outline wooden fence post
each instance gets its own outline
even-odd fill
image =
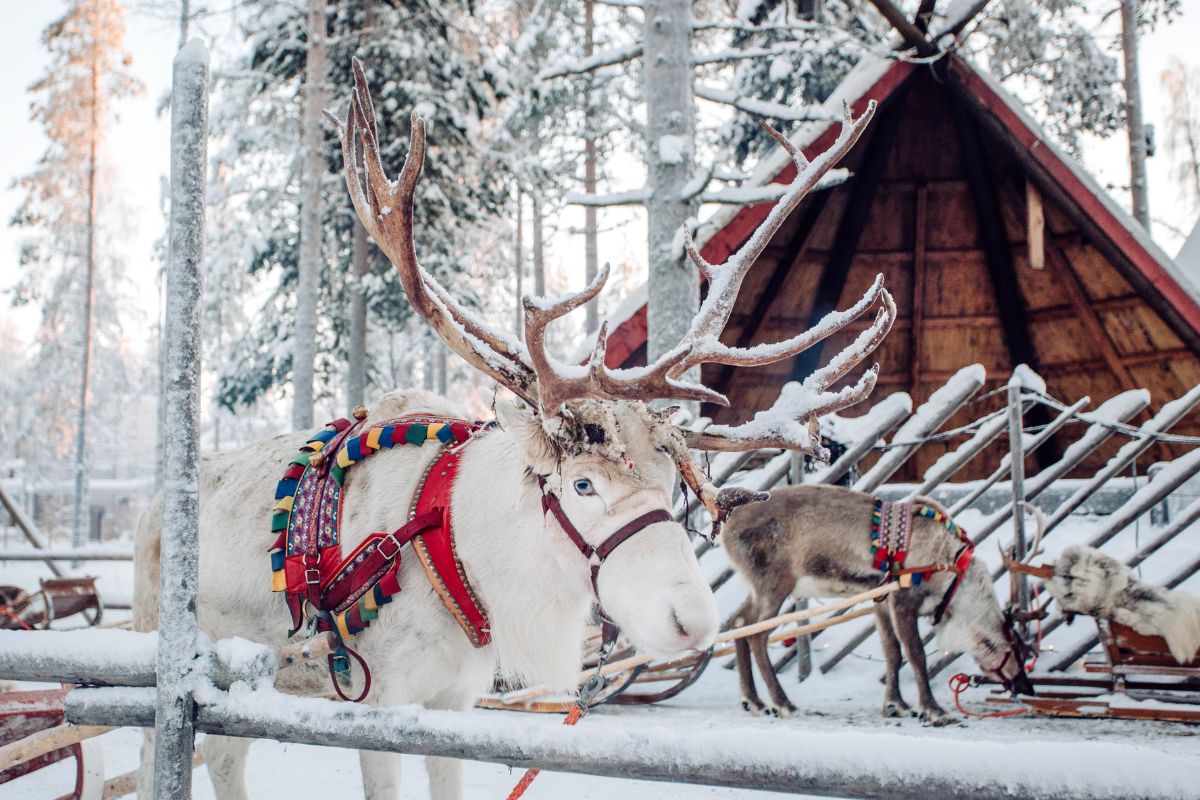
[[[171,199],[166,300],[166,417],[173,434],[165,439],[160,568],[159,638],[157,657],[158,684],[155,717],[154,796],[164,798],[190,798],[194,735],[193,671],[197,665],[197,634],[196,600],[198,567],[200,315],[200,269],[204,249],[209,67],[207,50],[199,39],[193,39],[178,52],[173,65],[171,144]]]

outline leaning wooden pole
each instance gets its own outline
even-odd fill
[[[194,741],[193,671],[197,664],[197,619],[196,614],[198,559],[200,330],[200,268],[204,251],[209,62],[208,51],[199,39],[193,39],[178,52],[173,67],[171,138],[171,197],[166,319],[166,418],[173,432],[165,443],[160,566],[160,589],[154,785],[155,797],[190,798]]]

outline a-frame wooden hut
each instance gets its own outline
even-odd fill
[[[871,98],[880,104],[873,123],[843,163],[853,177],[836,188],[810,195],[783,225],[747,279],[724,338],[741,345],[783,339],[860,296],[876,273],[883,273],[900,309],[895,327],[877,355],[882,367],[875,398],[902,389],[918,404],[960,367],[979,361],[987,368],[990,388],[1006,381],[1015,365],[1025,363],[1046,378],[1048,392],[1060,398],[1103,400],[1125,389],[1144,387],[1152,393],[1151,411],[1200,382],[1200,300],[1196,291],[1140,227],[1073,161],[1052,144],[1014,98],[962,58],[948,54],[931,66],[877,60],[859,65],[826,105],[838,109],[846,101],[859,113]],[[820,347],[787,362],[755,369],[706,366],[705,383],[729,395],[732,409],[706,408],[717,421],[735,420],[770,405],[784,382],[806,376],[822,360]],[[741,244],[770,207],[755,206],[717,215],[701,232],[702,254],[716,264]],[[609,365],[644,364],[645,318],[643,306],[629,313],[610,338]],[[813,124],[793,138],[810,155],[824,150],[836,135],[837,125]],[[795,173],[778,160],[763,165],[761,180],[789,180]],[[1200,433],[1200,422],[1193,415],[1175,428],[1178,433]],[[936,454],[927,447],[909,471],[919,474]],[[826,344],[825,352],[834,352],[850,331]]]

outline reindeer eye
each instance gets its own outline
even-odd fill
[[[595,494],[595,491],[591,481],[587,479],[579,479],[574,481],[574,488],[577,493],[582,496],[590,496]]]

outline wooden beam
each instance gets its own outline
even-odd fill
[[[1090,305],[1090,301],[1073,268],[1065,253],[1054,244],[1050,249],[1059,284],[1065,291],[1075,312],[1076,317],[1082,324],[1089,340],[1094,343],[1107,367],[1115,376],[1120,387],[1124,390],[1138,388],[1133,380],[1096,312]]]
[[[987,173],[987,164],[979,131],[970,114],[961,102],[953,102],[954,118],[983,245],[985,258],[1000,319],[1003,338],[1013,367],[1022,363],[1037,371],[1036,355],[1026,322],[1027,316],[1024,301],[1020,293],[1010,247],[994,187]]]
[[[1044,209],[1041,194],[1032,180],[1027,177],[1025,182],[1026,188],[1026,212],[1027,262],[1030,269],[1041,270],[1045,268],[1045,222]]]
[[[905,81],[889,98],[886,106],[877,113],[873,124],[874,130],[851,182],[849,197],[838,224],[832,249],[819,281],[806,327],[812,327],[828,313],[835,309],[844,288],[850,267],[869,218],[870,210],[879,185],[879,180],[900,127],[910,83]],[[801,380],[813,372],[820,363],[824,343],[819,343],[795,356],[793,361],[792,380]]]
[[[912,282],[910,353],[911,394],[915,405],[923,400],[918,395],[917,389],[921,384],[921,354],[923,326],[924,295],[926,268],[927,210],[928,191],[926,186],[920,186],[916,192],[914,243],[912,267],[913,271]]]
[[[913,21],[914,27],[923,34],[927,32],[929,27],[929,23],[936,5],[936,0],[921,0]]]
[[[751,313],[735,343],[736,347],[743,348],[752,344],[763,326],[773,303],[778,297],[788,277],[798,266],[808,251],[812,233],[828,203],[833,190],[816,193],[790,242],[794,245],[792,258],[782,257],[778,259],[764,288],[757,296]],[[736,367],[732,365],[723,365],[712,385],[715,390],[723,393],[727,391]]]
[[[900,34],[905,44],[913,48],[923,57],[933,55],[936,51],[934,45],[929,41],[921,30],[907,19],[903,13],[889,0],[869,0],[872,4],[892,27]]]

